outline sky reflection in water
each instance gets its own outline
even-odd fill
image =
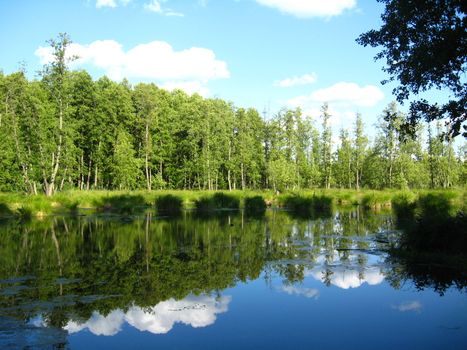
[[[384,348],[411,346],[427,348],[464,348],[467,343],[467,301],[465,289],[446,288],[442,297],[428,286],[420,292],[400,266],[389,263],[384,249],[395,235],[390,213],[341,212],[327,218],[299,220],[280,212],[268,212],[263,220],[247,219],[238,214],[199,219],[187,214],[178,220],[162,220],[150,217],[135,218],[131,223],[105,218],[54,218],[47,221],[22,225],[11,223],[0,226],[0,234],[4,245],[0,247],[0,348],[53,348],[57,346],[74,348],[203,348],[279,348],[337,348],[341,347]]]

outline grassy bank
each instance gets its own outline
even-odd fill
[[[50,197],[42,195],[33,196],[16,193],[0,193],[0,217],[41,217],[49,215],[74,214],[91,212],[112,213],[127,215],[132,215],[145,210],[153,208],[161,215],[171,215],[185,209],[195,209],[201,212],[217,210],[245,208],[249,213],[254,213],[257,207],[260,214],[266,206],[275,208],[282,208],[306,215],[311,211],[320,212],[330,211],[334,206],[351,206],[360,205],[369,209],[376,209],[393,206],[396,212],[408,213],[417,199],[429,194],[442,194],[451,201],[457,203],[464,203],[465,197],[465,189],[428,191],[406,191],[386,190],[382,191],[368,190],[330,190],[316,189],[276,193],[269,191],[185,191],[181,190],[167,191],[72,191],[62,192]]]

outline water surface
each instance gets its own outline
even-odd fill
[[[132,217],[100,216],[52,217],[30,222],[0,221],[0,348],[141,349],[216,349],[245,349],[376,348],[439,348],[462,349],[467,347],[467,302],[465,285],[450,277],[452,269],[440,267],[435,275],[430,265],[413,268],[390,257],[386,249],[397,242],[399,232],[395,230],[392,215],[387,212],[379,213],[354,210],[338,212],[329,217],[297,218],[285,212],[269,211],[261,218],[249,218],[241,212],[224,212],[201,218],[187,211],[180,218],[161,218],[148,214]]]

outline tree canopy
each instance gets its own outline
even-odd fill
[[[41,192],[51,195],[58,191],[70,189],[88,190],[93,189],[203,189],[207,190],[268,189],[279,191],[321,187],[330,188],[364,188],[449,187],[465,184],[467,170],[464,151],[456,154],[451,140],[436,140],[445,130],[440,122],[429,133],[429,139],[424,141],[421,128],[416,130],[417,140],[400,141],[405,114],[399,111],[397,103],[392,103],[382,114],[377,134],[369,140],[360,114],[356,116],[354,128],[333,135],[331,124],[331,108],[324,103],[320,115],[305,116],[300,109],[283,109],[265,119],[254,108],[241,108],[219,98],[204,98],[197,94],[189,95],[179,90],[169,92],[153,84],[139,83],[133,86],[126,80],[115,82],[104,76],[95,80],[85,71],[73,71],[66,68],[65,50],[70,41],[67,36],[62,35],[50,45],[55,46],[56,61],[46,66],[39,80],[28,80],[23,71],[0,76],[0,191],[22,191],[34,194]]]
[[[454,137],[460,134],[467,138],[466,114],[467,88],[465,78],[467,51],[467,38],[466,34],[467,20],[467,2],[460,0],[419,0],[415,1],[397,0],[377,0],[386,4],[385,10],[381,17],[384,23],[379,30],[371,30],[362,34],[357,38],[357,42],[363,46],[384,47],[375,57],[375,60],[386,59],[386,66],[382,69],[389,74],[389,79],[382,82],[383,84],[397,79],[400,84],[393,91],[397,99],[401,103],[409,99],[411,94],[415,95],[433,88],[438,89],[447,89],[450,93],[449,100],[443,104],[432,103],[425,99],[421,99],[411,102],[410,110],[403,125],[404,134],[413,134],[417,124],[421,120],[429,121],[447,119],[448,131],[448,136]]]

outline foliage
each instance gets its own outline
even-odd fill
[[[168,92],[152,84],[129,85],[127,81],[116,83],[105,77],[94,81],[86,71],[67,71],[59,78],[48,69],[40,81],[28,81],[23,72],[0,76],[0,101],[2,112],[0,123],[0,136],[3,141],[0,151],[0,190],[17,192],[57,194],[71,190],[201,190],[270,190],[278,192],[314,189],[319,187],[344,189],[425,188],[447,188],[464,184],[465,158],[463,152],[455,153],[452,140],[442,141],[439,137],[444,131],[440,124],[429,132],[428,143],[423,143],[421,129],[416,140],[400,142],[403,115],[393,102],[383,111],[375,140],[371,145],[365,134],[361,116],[357,113],[353,133],[342,129],[339,142],[333,148],[329,106],[323,105],[321,133],[315,125],[318,116],[304,116],[300,109],[281,110],[275,115],[263,120],[256,110],[239,108],[219,99],[205,99],[195,94],[190,96],[181,91]]]
[[[385,4],[385,10],[382,16],[383,24],[379,30],[371,30],[359,36],[357,42],[362,45],[376,47],[382,46],[383,50],[376,55],[374,59],[386,59],[386,65],[383,69],[389,74],[389,78],[386,82],[398,79],[399,85],[393,91],[400,103],[409,99],[410,94],[416,95],[431,88],[448,89],[454,97],[443,105],[431,104],[427,100],[411,101],[410,113],[405,120],[403,130],[414,135],[416,122],[422,119],[427,121],[449,119],[449,136],[455,136],[462,132],[461,128],[466,120],[467,86],[464,77],[466,67],[467,51],[465,35],[467,24],[466,18],[467,12],[464,2],[459,0],[442,1],[436,0],[413,1],[397,0],[377,0]],[[463,135],[467,138],[467,130],[465,124]]]

